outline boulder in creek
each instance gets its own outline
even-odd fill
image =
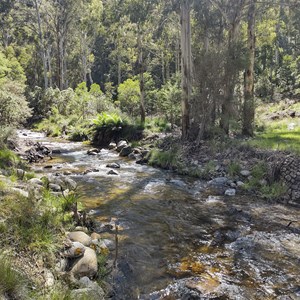
[[[138,160],[137,159],[136,164],[137,164],[144,165],[142,164],[147,164],[149,160],[147,158],[143,158]]]
[[[75,190],[77,187],[77,183],[72,179],[66,176],[60,175],[58,176],[50,176],[49,178],[49,182],[55,184],[59,185],[63,190],[69,189],[70,190]]]
[[[112,150],[116,148],[117,147],[116,143],[112,142],[111,142],[108,147],[109,150]]]
[[[86,250],[85,246],[82,243],[78,242],[67,242],[66,244],[67,249],[61,254],[65,257],[72,258],[77,258],[83,256]]]
[[[80,278],[86,276],[90,278],[92,278],[96,275],[98,270],[97,257],[96,252],[92,249],[86,246],[85,250],[84,255],[73,262],[70,272],[75,278]]]
[[[120,168],[120,164],[118,163],[110,163],[105,166],[108,168]]]
[[[72,175],[72,172],[67,170],[63,172],[63,175],[67,176]]]
[[[93,173],[101,171],[100,170],[96,168],[90,168],[86,170],[85,170],[83,174],[85,175],[89,173]]]
[[[92,241],[91,237],[86,234],[85,232],[81,231],[75,231],[67,234],[67,238],[68,238],[72,241],[80,242],[81,243],[85,246],[90,246]]]
[[[99,154],[101,150],[96,148],[91,148],[93,149],[89,149],[87,152],[88,155],[95,155]]]
[[[128,143],[126,141],[122,140],[119,142],[118,141],[117,147],[117,151],[120,152],[124,147],[128,146]]]
[[[131,146],[127,145],[128,146],[123,147],[121,151],[120,152],[120,156],[125,157],[129,155],[132,151],[132,150]]]
[[[134,154],[133,152],[129,154],[128,157],[129,159],[136,160],[136,154]]]
[[[119,173],[114,170],[111,170],[106,173],[109,175],[119,175]]]

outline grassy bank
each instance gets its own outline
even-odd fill
[[[266,104],[259,106],[257,110],[257,130],[255,138],[249,141],[249,145],[264,149],[283,151],[288,151],[300,155],[300,102],[287,101],[283,101],[278,103],[266,105]]]
[[[35,173],[19,169],[25,166],[16,155],[9,150],[3,148],[0,152],[0,237],[0,299],[30,299],[70,300],[71,291],[76,285],[70,285],[69,277],[62,274],[55,268],[60,259],[60,254],[64,247],[65,233],[75,228],[76,224],[74,218],[74,207],[79,205],[79,199],[75,192],[70,192],[66,195],[58,195],[51,192],[48,188],[48,181],[46,177],[42,178],[43,186],[33,186],[29,180],[35,177]],[[47,273],[53,274],[54,285],[47,285]],[[100,259],[103,265],[103,258],[100,254]]]

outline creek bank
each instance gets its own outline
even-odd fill
[[[98,157],[89,156],[84,148],[79,151],[77,145],[68,145],[69,152],[54,159],[60,163],[64,161],[76,168],[81,172],[85,168],[95,167],[101,171],[87,176],[73,175],[79,185],[79,191],[84,193],[91,209],[88,214],[93,216],[103,223],[94,225],[95,234],[90,235],[93,241],[99,235],[106,238],[114,234],[116,222],[124,229],[119,229],[120,245],[116,271],[111,282],[115,282],[114,299],[158,299],[147,295],[155,291],[186,282],[186,293],[174,290],[172,291],[190,300],[191,290],[201,299],[207,294],[212,299],[218,290],[221,298],[236,290],[249,299],[255,292],[261,300],[278,294],[290,294],[297,285],[297,265],[288,261],[297,261],[298,241],[298,211],[291,207],[270,205],[264,201],[241,195],[237,197],[207,196],[201,190],[201,181],[145,166],[136,165],[132,160],[118,156],[117,152],[101,150]],[[117,161],[120,166],[120,176],[106,176],[106,164]],[[220,175],[213,183],[227,185],[228,178]],[[286,249],[288,243],[296,245],[281,256],[282,249]],[[56,168],[54,163],[53,168],[45,170],[55,176]],[[84,232],[89,232],[81,226],[75,229]],[[268,251],[272,245],[276,246],[273,253]],[[44,173],[43,164],[39,164],[40,171]],[[116,217],[110,223],[104,224],[112,217]],[[64,145],[60,145],[60,149],[65,149]],[[284,281],[289,282],[289,286],[285,285]],[[220,284],[228,289],[221,289]],[[206,290],[209,285],[213,290]],[[102,235],[101,231],[110,233]],[[282,238],[286,235],[289,241]],[[272,275],[272,281],[267,281]],[[263,239],[264,244],[258,243]],[[64,173],[64,166],[60,172]]]
[[[108,148],[117,151],[121,157],[127,157],[130,159],[135,160],[137,164],[147,164],[169,170],[182,175],[186,175],[202,179],[207,181],[206,189],[208,193],[212,193],[218,195],[235,196],[237,194],[254,194],[272,201],[284,201],[285,203],[300,204],[300,157],[286,152],[260,150],[243,144],[242,141],[237,143],[233,141],[229,142],[215,141],[202,141],[198,144],[189,142],[183,144],[179,136],[175,136],[162,134],[152,134],[140,141],[140,146],[132,148],[126,140],[121,140],[117,143],[111,142]],[[118,172],[109,171],[112,175]]]
[[[85,211],[79,210],[76,196],[77,182],[64,174],[35,174],[30,171],[30,167],[22,163],[18,167],[0,170],[1,196],[5,199],[16,198],[20,204],[32,202],[32,209],[37,210],[37,214],[43,215],[47,209],[55,215],[60,213],[70,221],[62,221],[66,228],[61,228],[62,224],[58,224],[53,237],[59,244],[49,245],[50,249],[60,249],[59,254],[55,251],[50,253],[44,253],[26,248],[22,250],[18,248],[18,244],[6,244],[6,236],[2,242],[4,252],[8,253],[13,263],[29,281],[33,286],[36,296],[41,292],[45,296],[60,284],[65,291],[70,281],[71,299],[80,299],[77,297],[83,297],[91,299],[104,299],[106,294],[96,280],[101,279],[98,260],[99,256],[107,257],[109,253],[115,249],[113,240],[108,240],[107,235],[103,236],[107,231],[112,232],[114,225],[94,221]],[[51,155],[52,151],[41,142],[23,141],[15,147],[16,153],[29,162],[47,161],[52,159]],[[0,218],[2,229],[6,226],[6,217],[1,213]],[[43,207],[45,192],[50,201]],[[58,201],[63,201],[58,206],[52,204]],[[0,294],[0,298],[6,299],[5,294]],[[45,256],[51,256],[51,262]],[[31,240],[33,245],[36,240]],[[68,232],[71,228],[74,231]],[[94,231],[98,228],[99,232]],[[103,270],[103,265],[100,266]]]

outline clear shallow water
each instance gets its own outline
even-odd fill
[[[61,154],[55,154],[54,159],[34,166],[36,172],[62,173],[66,171],[72,172],[71,177],[78,182],[81,198],[86,207],[96,211],[95,218],[102,221],[116,220],[120,227],[119,241],[118,272],[114,273],[112,280],[115,292],[113,299],[300,299],[300,212],[299,208],[270,204],[258,199],[240,195],[230,198],[218,197],[203,193],[203,187],[205,183],[185,177],[181,177],[168,172],[141,165],[120,157],[114,151],[102,150],[98,156],[90,156],[86,154],[88,147],[81,144],[48,139],[34,133],[27,132],[26,138],[36,139],[52,148],[61,150]],[[121,165],[117,176],[107,175],[106,163],[117,162]],[[97,169],[97,171],[82,175],[87,169]],[[45,165],[51,165],[52,169],[44,169]]]

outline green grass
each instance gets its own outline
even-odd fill
[[[264,125],[265,129],[263,132],[257,134],[255,138],[247,142],[252,146],[264,149],[278,150],[283,151],[289,151],[300,155],[300,119],[299,121],[291,119],[285,120],[270,122]],[[288,123],[295,123],[295,129],[291,130],[288,130]]]
[[[239,163],[235,161],[231,161],[229,165],[228,166],[228,174],[233,177],[234,176],[238,175],[239,174],[241,170],[241,166],[240,163]]]
[[[154,166],[158,166],[163,168],[166,169],[174,169],[178,168],[179,164],[179,162],[178,157],[179,159],[178,150],[176,149],[172,149],[168,151],[161,151],[157,149],[153,149],[150,153],[149,158],[149,164]]]
[[[19,157],[10,150],[6,149],[1,149],[0,152],[0,167],[1,169],[5,169],[17,165],[20,161]]]
[[[0,296],[4,294],[7,298],[4,299],[26,299],[28,291],[27,288],[27,281],[23,275],[17,270],[13,266],[9,258],[3,255],[0,255]]]
[[[275,182],[270,185],[268,185],[261,187],[260,191],[262,196],[267,199],[270,200],[277,200],[279,199],[286,194],[287,190],[287,189],[286,185],[282,182],[278,181],[280,182]]]

